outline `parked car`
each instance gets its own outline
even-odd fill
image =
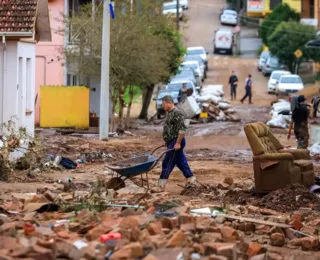
[[[201,82],[204,81],[204,70],[201,69],[198,61],[186,61],[181,64],[181,68],[191,68],[195,70],[195,71],[199,77],[199,79]]]
[[[269,56],[267,59],[267,60],[262,69],[262,72],[265,77],[270,76],[273,71],[278,70],[287,70],[286,66],[285,66],[281,64],[280,63],[278,58],[274,56]]]
[[[173,97],[174,103],[174,104],[178,104],[178,99],[179,91],[174,90],[170,89],[166,89],[164,90],[160,90],[156,98],[153,99],[156,101],[156,106],[157,116],[159,120],[163,114],[164,116],[165,112],[165,111],[162,104],[162,98],[165,96],[169,95]]]
[[[213,43],[213,52],[214,54],[222,52],[232,55],[233,53],[233,33],[231,29],[227,28],[221,28],[215,32],[215,35]]]
[[[270,52],[268,51],[263,51],[260,56],[258,60],[258,65],[257,67],[259,71],[261,71],[267,60],[270,55]]]
[[[229,10],[236,11],[235,8],[228,6],[226,6],[221,9],[219,17],[221,17],[224,12],[224,11]]]
[[[276,95],[287,94],[295,93],[304,89],[304,85],[300,76],[295,74],[290,74],[288,75],[282,75],[279,80],[276,87]]]
[[[275,94],[276,92],[276,87],[278,80],[279,82],[280,77],[284,75],[288,75],[292,73],[291,72],[282,70],[277,70],[272,72],[268,82],[268,93],[271,94]]]
[[[232,25],[234,26],[237,25],[238,21],[238,16],[236,11],[230,10],[225,10],[221,16],[220,17],[220,22],[223,26],[223,24]]]
[[[177,12],[177,2],[167,2],[169,3],[164,3],[163,6],[163,13],[164,15],[175,16]],[[183,11],[182,7],[179,7],[179,17],[181,21],[183,18]]]
[[[200,68],[203,73],[204,80],[206,77],[207,79],[207,73],[205,61],[198,55],[186,55],[184,58],[184,62],[189,61],[197,61],[199,64]]]
[[[193,90],[193,94],[192,94],[196,99],[199,95],[198,92],[200,89],[200,87],[196,87],[193,83],[192,81],[188,80],[173,80],[175,81],[171,81],[166,87],[167,90],[178,91],[182,88],[182,84],[185,83],[187,84],[187,88],[189,88]]]
[[[198,86],[199,85],[197,80],[197,76],[195,72],[192,68],[181,68],[181,69],[178,74],[177,74],[171,78],[171,81],[177,80],[181,80],[183,79],[192,81],[194,85]]]
[[[204,62],[206,67],[206,71],[208,71],[208,51],[205,50],[204,47],[198,46],[196,47],[189,47],[188,46],[186,55],[188,56],[193,55],[191,56],[197,55],[201,57]]]

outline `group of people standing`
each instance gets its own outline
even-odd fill
[[[230,86],[231,100],[236,100],[237,89],[238,85],[238,78],[234,71],[232,71],[230,78],[229,76],[229,81],[228,83]],[[252,76],[253,75],[249,74],[245,81],[245,94],[241,100],[241,103],[243,103],[246,98],[249,98],[249,104],[252,104]]]

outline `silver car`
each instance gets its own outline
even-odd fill
[[[263,51],[260,56],[258,61],[258,65],[257,67],[259,71],[261,71],[267,60],[270,55],[270,52],[268,51]]]

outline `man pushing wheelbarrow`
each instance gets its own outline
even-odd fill
[[[171,151],[167,152],[164,158],[162,165],[162,170],[158,184],[160,190],[164,190],[167,183],[169,177],[175,166],[177,166],[182,172],[188,183],[196,183],[196,178],[193,174],[189,166],[185,155],[183,151],[186,145],[185,137],[185,133],[187,128],[184,122],[184,117],[180,110],[175,107],[173,98],[170,95],[163,97],[162,101],[164,110],[167,112],[166,117],[164,123],[163,134],[163,138],[167,147]]]

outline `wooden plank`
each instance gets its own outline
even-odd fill
[[[244,217],[239,216],[235,216],[224,214],[219,214],[216,216],[222,216],[226,218],[231,219],[247,222],[248,222],[265,225],[272,226],[274,226],[282,228],[292,228],[292,226],[290,225],[278,223],[256,219]]]

